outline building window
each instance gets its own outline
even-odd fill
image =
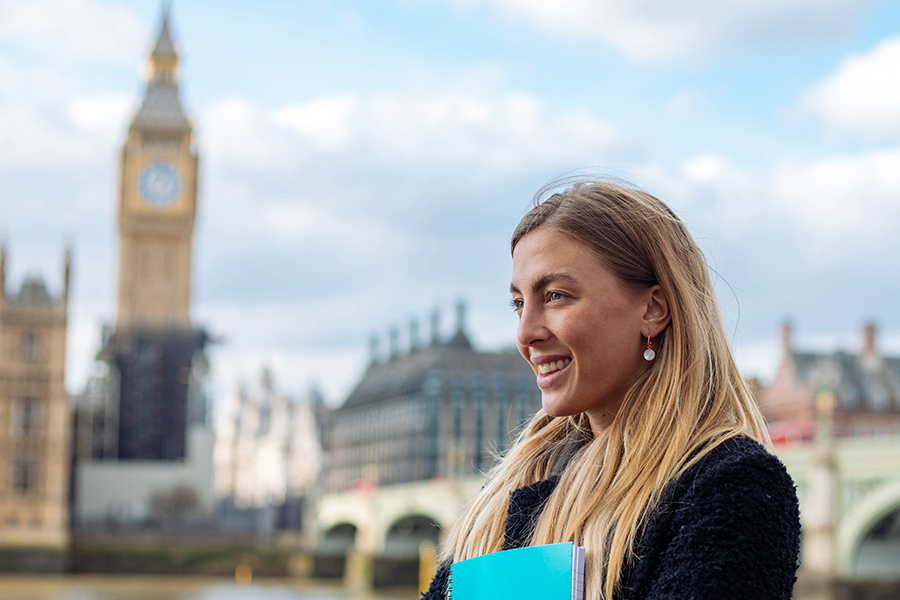
[[[30,437],[39,435],[41,431],[42,419],[42,403],[39,399],[33,398],[22,398],[17,400],[13,403],[11,408],[10,431],[11,436],[18,438]]]
[[[18,495],[30,495],[36,492],[38,485],[38,465],[36,460],[20,459],[14,462],[13,467],[13,490]]]
[[[40,338],[34,333],[26,333],[22,336],[21,347],[21,353],[23,362],[31,364],[39,362],[41,358]]]

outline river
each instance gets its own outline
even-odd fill
[[[300,579],[256,579],[250,584],[236,584],[232,579],[182,576],[78,575],[38,575],[18,576],[2,575],[0,579],[0,600],[414,600],[419,597],[415,589],[407,588],[380,590],[370,593],[349,593],[338,585],[331,585]]]

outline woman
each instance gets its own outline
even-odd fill
[[[681,221],[662,202],[643,191],[609,182],[580,182],[536,205],[521,221],[512,237],[512,304],[519,317],[517,346],[536,374],[544,405],[489,476],[487,482],[449,534],[441,555],[443,565],[424,597],[429,600],[444,599],[450,562],[521,546],[570,541],[586,547],[585,599],[656,599],[791,598],[799,551],[799,516],[794,484],[779,461],[761,446],[768,440],[762,416],[731,355],[704,257]]]

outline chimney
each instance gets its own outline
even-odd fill
[[[397,326],[391,326],[389,333],[389,342],[390,356],[391,358],[395,357],[399,355],[399,330]]]
[[[5,296],[6,288],[6,249],[4,244],[0,244],[0,300]]]
[[[71,247],[67,247],[65,250],[64,271],[64,301],[67,306],[68,304],[70,290],[71,270],[72,256]]]
[[[789,356],[793,352],[792,333],[792,324],[788,321],[784,321],[782,325],[782,341],[783,351],[785,356]]]
[[[456,308],[456,315],[457,319],[456,328],[457,333],[464,333],[465,320],[466,314],[466,305],[464,300],[460,299],[457,303]]]
[[[379,341],[379,337],[376,333],[372,333],[369,339],[369,345],[370,363],[376,363],[378,358]]]
[[[440,310],[436,307],[431,314],[431,343],[434,345],[439,343]]]
[[[875,324],[873,322],[869,322],[864,325],[863,340],[863,355],[876,356],[876,336],[877,332]]]
[[[419,324],[417,319],[413,317],[410,321],[409,326],[409,341],[410,351],[418,350],[419,346]]]

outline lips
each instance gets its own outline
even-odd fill
[[[536,378],[538,387],[543,390],[551,387],[561,378],[565,375],[567,368],[572,361],[571,357],[564,357],[559,359],[539,362],[535,362],[534,365],[537,371],[537,376]]]

